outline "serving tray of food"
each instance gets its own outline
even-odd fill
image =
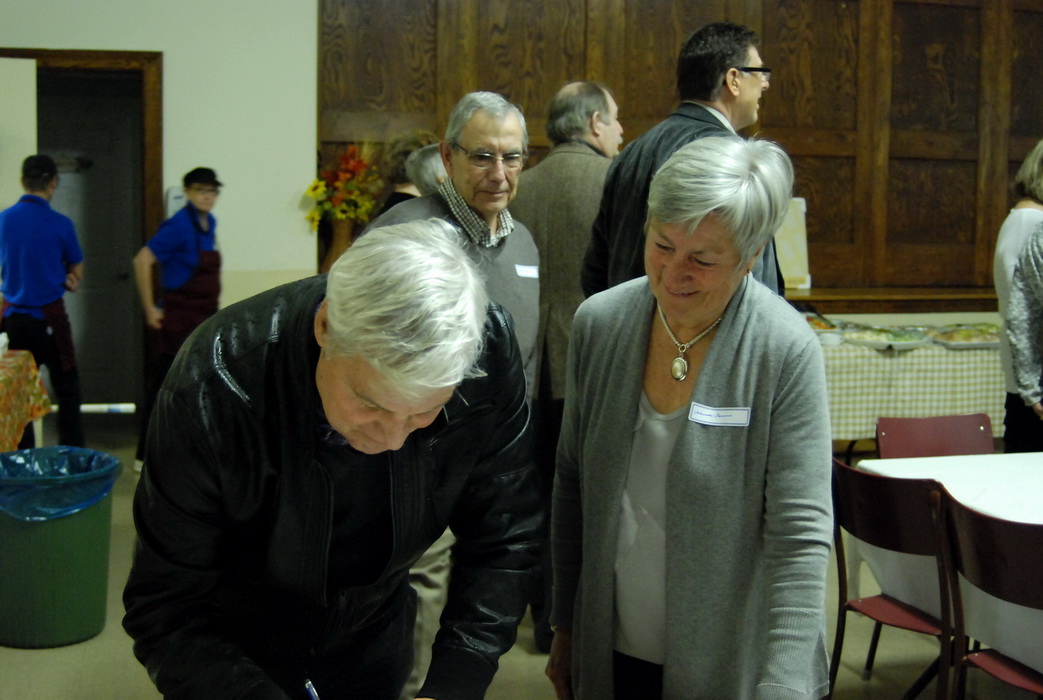
[[[979,324],[962,324],[940,327],[929,332],[928,335],[933,342],[952,350],[997,348],[999,344],[1000,327],[995,324],[981,323]]]
[[[879,350],[891,349],[898,350],[910,350],[926,345],[930,340],[924,333],[918,330],[891,328],[865,327],[844,332],[844,340],[848,343]]]

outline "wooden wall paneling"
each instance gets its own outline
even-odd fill
[[[1011,40],[1012,44],[1010,138],[1010,153],[1011,169],[1015,174],[1021,162],[1038,140],[1043,137],[1043,92],[1038,89],[1038,76],[1043,75],[1043,0],[1014,0]]]
[[[860,13],[858,89],[859,110],[857,123],[858,144],[855,185],[856,239],[856,252],[864,263],[860,274],[853,282],[853,286],[877,286],[887,263],[887,255],[884,248],[887,219],[888,152],[890,145],[890,120],[892,71],[890,59],[881,61],[881,57],[890,57],[891,47],[890,29],[892,21],[892,8],[890,0],[864,0],[861,4]]]
[[[762,53],[765,63],[773,68],[770,86],[763,99],[762,124],[765,128],[790,127],[842,130],[853,133],[856,128],[857,107],[858,33],[858,1],[837,3],[833,0],[780,0],[765,18]]]
[[[854,214],[858,104],[859,34],[859,2],[838,3],[828,0],[779,0],[764,16],[762,57],[773,70],[771,85],[763,99],[761,114],[762,136],[778,141],[792,157],[796,172],[795,195],[806,198],[809,259],[814,285],[852,285],[852,279],[862,276],[863,256],[857,253]]]
[[[626,37],[625,10],[626,0],[591,0],[587,5],[585,25],[585,78],[602,82],[612,90],[620,108],[620,118],[626,132],[632,129],[628,120],[630,110],[624,99],[628,97],[626,80],[629,72],[624,60],[625,55]],[[630,134],[626,134],[626,139],[630,140]],[[676,65],[676,54],[673,61]]]
[[[806,223],[809,263],[813,287],[853,286],[852,276],[861,270],[861,255],[855,246],[855,217],[854,204],[856,161],[854,157],[818,156],[803,156],[791,153],[795,171],[794,195],[805,198],[807,205]]]
[[[972,161],[924,160],[909,158],[893,158],[890,164],[888,198],[888,219],[885,246],[889,253],[888,266],[880,281],[886,286],[969,286],[974,276],[976,231],[974,227],[976,200],[976,178],[977,164]]]
[[[461,96],[478,88],[478,2],[474,0],[437,0],[437,51],[436,62],[438,79],[436,100],[440,126],[437,132],[442,134],[449,114]]]
[[[440,75],[436,73],[436,0],[382,0],[379,4],[368,0],[320,0],[319,49],[319,141],[343,142],[360,141],[385,141],[394,134],[413,129],[437,130],[437,92]]]
[[[584,45],[586,16],[584,0],[487,0],[479,3],[478,26],[478,55],[482,57],[478,64],[478,89],[499,92],[522,108],[526,116],[530,142],[538,147],[549,146],[545,133],[545,108],[551,97],[567,81],[584,79],[586,56]]]
[[[762,34],[764,25],[764,0],[730,0],[727,10],[726,19],[735,23],[747,26],[752,28],[760,34]]]
[[[995,241],[1006,214],[1009,197],[1007,172],[1009,165],[1011,115],[1013,48],[1013,14],[1011,0],[993,0],[984,5],[982,12],[981,65],[981,100],[979,105],[980,147],[978,158],[977,200],[979,204],[976,218],[975,263],[972,283],[979,286],[990,284]]]
[[[895,79],[892,92],[891,128],[896,131],[976,133],[978,125],[978,110],[982,28],[980,7],[954,6],[905,0],[894,2],[892,30],[893,42],[891,54]]]
[[[883,262],[876,275],[881,284],[899,286],[914,285],[968,286],[976,280],[977,211],[982,201],[977,183],[980,132],[979,113],[981,76],[982,10],[968,2],[929,2],[902,0],[892,3],[890,64],[892,68],[889,159],[888,210],[884,232]],[[959,143],[961,137],[975,145],[970,161],[958,160],[961,154],[938,151],[938,159],[923,159],[902,147],[933,136],[938,144]]]

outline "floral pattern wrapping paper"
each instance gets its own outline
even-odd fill
[[[51,406],[36,365],[30,352],[23,350],[9,350],[0,357],[0,451],[16,450],[26,425],[50,412]]]

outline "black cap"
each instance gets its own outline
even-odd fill
[[[212,168],[198,167],[186,173],[183,179],[183,185],[186,188],[193,184],[209,184],[220,188],[223,184],[218,180],[215,172]]]
[[[28,180],[49,179],[56,177],[58,173],[56,165],[52,158],[46,155],[34,155],[26,158],[23,163],[22,170],[22,177]]]

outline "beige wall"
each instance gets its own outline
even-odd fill
[[[11,205],[24,193],[20,183],[22,160],[36,151],[37,133],[35,121],[36,107],[36,80],[35,61],[20,59],[0,59],[0,210]],[[18,95],[20,99],[12,100],[11,95]]]
[[[229,304],[275,285],[315,273],[315,236],[308,230],[302,193],[314,177],[316,153],[317,3],[294,0],[134,0],[92,0],[80,3],[67,0],[0,1],[0,46],[19,48],[158,51],[163,53],[163,112],[164,188],[180,185],[182,174],[200,164],[216,169],[225,187],[215,211],[224,266],[222,305]]]

